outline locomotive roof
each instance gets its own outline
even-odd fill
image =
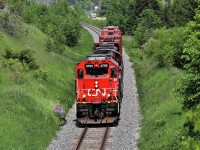
[[[115,29],[119,29],[119,27],[117,26],[107,26],[109,27],[105,27],[102,29],[114,30]]]
[[[95,54],[97,53],[93,53],[89,55],[88,55],[86,59],[87,60],[110,60],[116,64],[118,65],[118,61],[117,63],[112,57],[112,54],[110,53],[102,54],[104,53]]]

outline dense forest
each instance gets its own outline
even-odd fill
[[[0,0],[0,84],[1,109],[0,124],[3,128],[0,131],[0,136],[3,137],[0,145],[0,149],[6,149],[19,147],[19,149],[34,149],[37,144],[40,150],[47,146],[58,129],[58,118],[52,114],[52,107],[57,104],[61,104],[67,111],[73,103],[73,68],[76,62],[92,49],[87,47],[89,40],[83,41],[86,35],[81,29],[80,21],[86,21],[96,24],[84,15],[84,11],[90,11],[94,4],[99,6],[98,12],[99,16],[104,16],[108,19],[102,24],[119,26],[124,34],[124,44],[136,71],[137,81],[137,85],[139,89],[141,112],[144,117],[141,124],[141,137],[139,143],[140,149],[200,149],[200,51],[199,38],[200,32],[199,28],[200,24],[200,5],[198,0],[76,0],[66,0],[48,1],[36,0],[38,1],[16,0]],[[63,91],[66,87],[66,83],[70,86],[67,90],[68,99]],[[58,66],[56,74],[53,66]],[[67,72],[62,71],[66,69],[64,64],[67,64]],[[70,74],[68,78],[64,78],[66,74]],[[33,138],[38,138],[32,144]],[[33,124],[35,119],[37,119],[37,123]],[[156,94],[160,96],[159,98],[155,96]],[[48,96],[43,95],[45,92]]]

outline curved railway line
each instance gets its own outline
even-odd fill
[[[90,25],[86,23],[82,23],[83,26],[88,28],[95,32],[95,33],[99,35],[101,31],[102,30],[98,28]]]

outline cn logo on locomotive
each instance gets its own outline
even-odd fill
[[[103,93],[100,89],[88,89],[88,96],[93,96],[94,97],[99,95],[97,94],[101,94],[102,96],[106,96],[106,89],[103,89]]]

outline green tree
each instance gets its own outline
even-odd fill
[[[156,15],[153,9],[146,9],[144,10],[143,10],[138,19],[138,24],[136,29],[133,33],[133,37],[135,44],[133,44],[137,47],[140,46],[146,42],[147,42],[147,41],[150,37],[151,36],[154,29],[157,28],[161,27],[161,22],[160,18]]]
[[[174,21],[176,26],[181,26],[185,25],[188,21],[193,20],[193,18],[195,14],[195,10],[198,6],[198,4],[196,0],[177,0],[179,1],[174,1],[173,6],[173,11],[172,11],[174,15]]]
[[[135,30],[139,21],[140,16],[143,11],[143,10],[147,9],[151,9],[156,12],[154,13],[157,15],[158,15],[160,11],[160,6],[157,0],[136,0],[131,2],[128,9],[128,13],[127,18],[128,16],[127,23],[127,28],[128,28],[130,33]]]
[[[195,20],[188,25],[188,28],[189,38],[185,44],[184,47],[182,58],[185,62],[186,63],[184,67],[186,71],[186,75],[182,78],[181,83],[182,83],[181,87],[179,87],[178,91],[181,95],[182,97],[183,109],[184,114],[187,118],[185,124],[186,133],[186,138],[183,140],[182,145],[188,149],[199,149],[200,141],[200,68],[200,38],[199,40],[200,34],[199,28],[200,24],[200,7],[199,7],[196,14],[194,18]]]

